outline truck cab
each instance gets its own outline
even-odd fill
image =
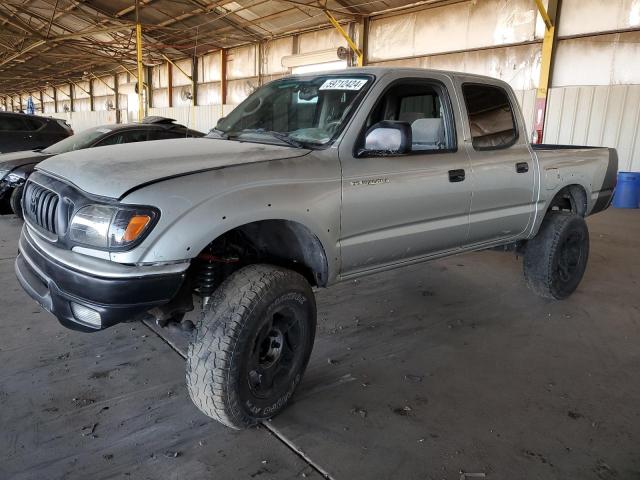
[[[353,128],[339,146],[343,172],[343,219],[342,242],[343,274],[348,276],[371,268],[382,261],[391,263],[455,251],[465,247],[520,238],[530,228],[534,218],[538,183],[538,164],[530,148],[524,124],[511,89],[499,80],[480,80],[473,76],[454,76],[433,72],[428,76],[418,70],[413,72],[393,71],[374,87],[372,108],[363,110],[354,121],[363,128]],[[409,123],[411,143],[406,149],[398,148],[391,157],[388,150],[368,150],[366,143],[378,134],[375,125],[389,121],[384,127],[401,129]],[[381,182],[380,187],[371,186],[371,180]]]

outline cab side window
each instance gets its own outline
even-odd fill
[[[0,130],[5,131],[23,131],[27,130],[26,126],[22,119],[18,117],[10,116],[0,116]]]
[[[453,137],[453,128],[447,121],[441,91],[429,82],[410,81],[397,83],[388,90],[374,108],[367,121],[367,129],[380,121],[397,121],[409,123],[411,127],[412,137],[411,151],[425,152],[441,150],[447,150],[455,148],[455,141]]]
[[[503,89],[495,86],[472,84],[463,84],[462,90],[467,110],[472,139],[472,144],[475,150],[491,150],[507,148],[514,144],[518,136],[518,132],[512,107],[507,94]]]
[[[23,119],[27,125],[29,130],[38,130],[43,126],[43,122],[40,120],[34,118],[30,118],[28,117]]]
[[[114,134],[99,142],[96,146],[103,146],[119,144],[139,142],[140,141],[147,141],[148,132],[145,130],[131,130],[133,131],[128,131]]]
[[[176,139],[177,138],[186,138],[185,132],[181,132],[176,130],[159,130],[150,132],[150,140]]]
[[[124,132],[123,137],[124,135],[124,143],[132,143],[136,142],[147,141],[149,132],[145,130],[133,130]]]

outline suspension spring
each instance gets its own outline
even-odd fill
[[[239,258],[232,256],[218,256],[208,252],[203,252],[197,258],[197,271],[195,277],[195,291],[202,297],[210,297],[227,275],[230,269],[234,269],[233,264],[239,263]]]

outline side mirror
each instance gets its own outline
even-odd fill
[[[382,121],[369,128],[365,135],[365,143],[364,148],[359,152],[361,156],[384,155],[394,155],[407,153],[411,150],[412,138],[412,131],[409,122],[391,121]]]

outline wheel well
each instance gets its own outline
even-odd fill
[[[328,265],[324,249],[320,241],[310,230],[300,223],[286,220],[264,220],[243,225],[230,230],[214,240],[198,255],[196,264],[204,262],[211,266],[211,261],[222,263],[224,268],[216,270],[218,277],[226,277],[236,269],[249,264],[268,263],[291,269],[301,274],[314,286],[326,286],[328,279]],[[224,278],[215,278],[215,285],[219,285]]]
[[[547,212],[554,210],[563,211],[569,211],[582,217],[586,216],[587,210],[587,196],[583,187],[579,185],[569,185],[558,191],[549,204]]]

